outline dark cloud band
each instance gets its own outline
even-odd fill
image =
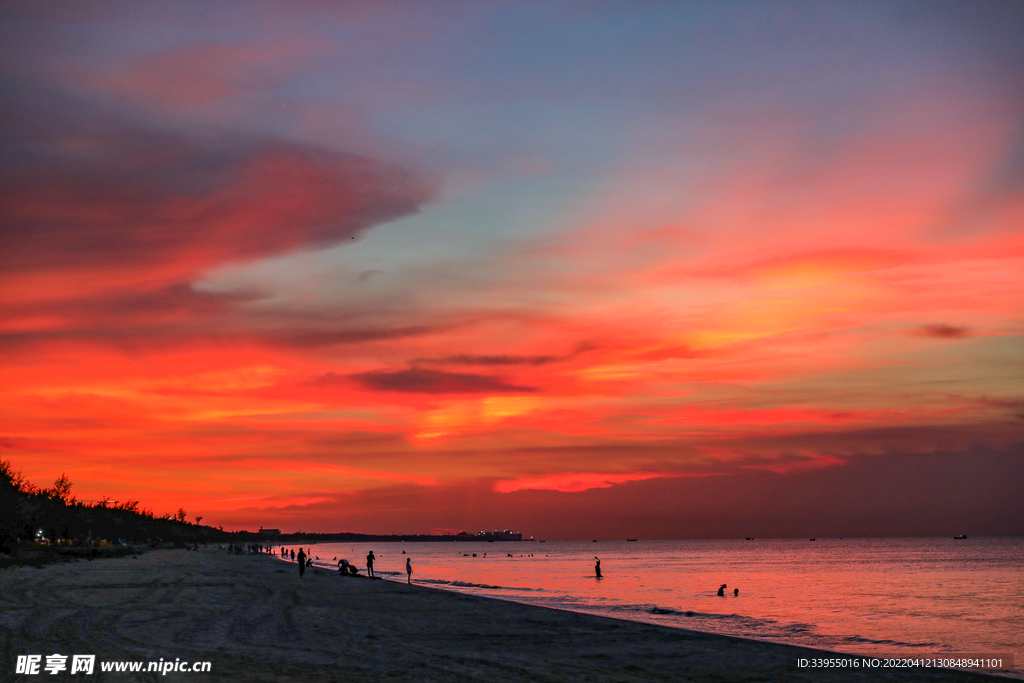
[[[374,371],[357,374],[350,376],[365,388],[380,391],[389,391],[419,393],[526,393],[535,391],[535,388],[512,385],[492,376],[461,373],[454,373],[424,369],[410,369],[395,372],[381,371]]]

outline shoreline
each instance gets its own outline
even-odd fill
[[[5,674],[13,673],[17,654],[95,654],[98,661],[176,659],[212,662],[211,673],[169,673],[167,678],[194,681],[283,681],[297,675],[305,681],[464,681],[721,681],[768,680],[805,681],[1006,681],[1007,677],[943,669],[799,669],[797,659],[844,656],[819,650],[641,623],[460,593],[397,581],[342,578],[335,572],[312,567],[301,580],[295,566],[265,555],[234,555],[212,548],[197,552],[154,550],[141,555],[85,562],[0,569],[0,646]],[[151,680],[152,674],[118,673],[117,680]]]

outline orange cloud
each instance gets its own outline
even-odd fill
[[[494,484],[494,491],[498,493],[508,493],[525,490],[549,490],[563,492],[579,492],[597,488],[608,488],[617,484],[659,478],[683,476],[677,473],[636,472],[624,474],[585,473],[559,473],[537,478],[524,478],[499,481]]]

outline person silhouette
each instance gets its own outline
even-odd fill
[[[367,565],[367,573],[369,578],[374,578],[373,566],[375,558],[373,551],[371,550],[368,554],[366,559]]]
[[[722,584],[720,588],[718,590],[718,596],[724,596],[724,591],[727,586],[726,584]]]
[[[602,578],[601,567],[601,563],[600,559],[595,556],[596,561],[595,568],[595,572],[596,578]]]
[[[303,549],[300,546],[297,559],[298,559],[299,573],[300,577],[303,577],[306,567],[306,556]]]
[[[411,558],[407,558],[406,565],[406,569],[408,577],[408,583],[411,584],[411,573],[412,575]]]
[[[734,590],[734,597],[738,597],[739,591],[738,587],[737,589],[736,587]]]

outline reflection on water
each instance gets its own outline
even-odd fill
[[[858,539],[699,541],[319,544],[313,548],[321,566],[334,568],[333,557],[345,557],[361,568],[371,547],[377,556],[375,571],[384,577],[405,580],[405,558],[411,557],[415,582],[438,588],[663,625],[870,655],[928,656],[946,654],[1017,655],[1021,649],[1024,620],[1024,538],[943,539]],[[594,577],[595,555],[600,557],[603,579]],[[728,585],[723,598],[716,594],[722,583]]]

